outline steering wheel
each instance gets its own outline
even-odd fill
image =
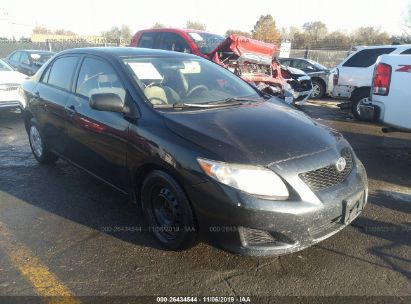
[[[148,98],[149,102],[154,105],[163,104],[169,104],[166,101],[160,98],[156,97],[150,97],[152,98]],[[155,100],[160,102],[161,103],[154,102],[152,101],[156,101]]]
[[[196,85],[187,92],[186,97],[192,96],[191,95],[195,92],[201,90],[208,91],[208,88],[204,85]]]

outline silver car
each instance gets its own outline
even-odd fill
[[[324,97],[327,92],[328,80],[330,72],[328,68],[314,61],[309,59],[299,58],[282,58],[278,60],[282,63],[282,65],[289,67],[295,68],[303,71],[311,77],[312,84],[313,88],[311,96],[313,98],[319,99]]]

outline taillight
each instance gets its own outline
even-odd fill
[[[338,83],[339,77],[339,69],[337,68],[333,76],[333,84],[335,87]]]
[[[389,93],[390,83],[391,79],[392,67],[389,65],[384,63],[380,63],[376,65],[374,72],[373,84],[373,88],[372,90],[373,94],[378,95],[387,96]]]

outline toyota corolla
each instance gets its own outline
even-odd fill
[[[31,148],[35,158],[42,164],[50,164],[61,158],[84,170],[107,184],[128,195],[142,208],[148,223],[148,228],[164,246],[174,250],[181,250],[193,245],[198,240],[206,240],[223,249],[246,255],[279,255],[298,251],[327,238],[349,225],[363,211],[367,198],[367,177],[363,166],[348,143],[341,134],[316,122],[278,99],[266,96],[232,73],[217,64],[193,55],[165,51],[133,48],[91,48],[62,51],[46,64],[30,79],[24,82],[20,91],[27,104],[24,115]]]

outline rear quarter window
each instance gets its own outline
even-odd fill
[[[159,33],[151,32],[147,32],[149,33],[144,33],[142,34],[137,46],[139,47],[146,48],[154,48],[155,46],[155,41],[158,34]]]
[[[395,48],[378,48],[376,49],[365,49],[358,52],[349,59],[342,65],[345,67],[355,67],[366,68],[372,66],[377,60],[377,59],[380,55],[389,54],[395,50]]]
[[[411,49],[408,49],[404,51],[400,54],[407,55],[411,55]]]

